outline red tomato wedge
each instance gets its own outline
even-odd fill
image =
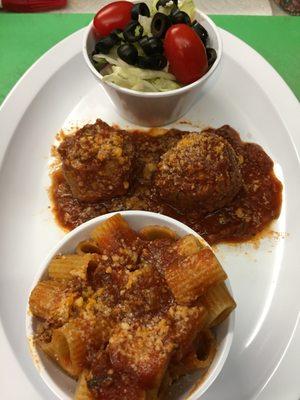
[[[169,71],[174,74],[178,81],[183,84],[188,84],[197,80],[207,72],[208,68],[207,56],[205,48],[200,38],[192,28],[185,24],[177,24],[170,27],[167,31],[164,43],[164,51],[169,63]]]
[[[126,1],[116,1],[105,6],[101,9],[97,13],[94,18],[93,24],[96,35],[100,37],[104,37],[110,34],[113,30],[118,29],[124,29],[131,20],[131,12],[133,5],[133,3]]]

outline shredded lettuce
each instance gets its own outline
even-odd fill
[[[147,69],[143,69],[131,66],[123,61],[112,52],[108,55],[104,54],[97,54],[93,56],[93,60],[98,64],[111,66],[109,68],[105,67],[100,71],[103,76],[103,81],[113,83],[119,86],[139,91],[148,92],[160,92],[172,90],[182,87],[176,82],[176,77],[167,71],[167,69],[159,71]]]
[[[103,81],[106,82],[110,82],[122,87],[129,88],[129,89],[133,87],[138,83],[138,79],[134,76],[130,77],[127,76],[122,73],[123,72],[121,67],[117,67],[113,66],[112,68],[113,72],[111,74],[105,75],[103,77]]]
[[[196,12],[195,4],[193,0],[179,0],[178,5],[179,9],[182,11],[186,12],[189,16],[192,22],[195,18]]]
[[[101,54],[96,54],[93,56],[93,60],[98,63],[103,64],[105,62],[114,65],[119,65],[119,61],[115,58],[111,56],[105,54],[99,53]]]
[[[180,84],[175,81],[167,79],[161,78],[156,78],[158,79],[151,80],[151,82],[156,89],[156,90],[161,92],[173,90],[177,89],[181,87]]]
[[[164,71],[159,71],[147,69],[143,69],[131,66],[125,66],[127,67],[122,67],[122,73],[127,76],[129,77],[134,76],[139,79],[144,79],[149,80],[154,79],[161,78],[173,81],[176,81],[176,77],[172,74]]]
[[[188,14],[192,21],[195,19],[195,12],[196,14],[195,4],[193,0],[179,0],[178,3],[178,8],[182,11],[186,12]],[[167,15],[169,15],[172,9],[173,5],[172,1],[168,2],[164,8],[160,6],[158,10],[156,9],[156,5],[158,1],[159,0],[152,0],[150,7],[151,16],[153,17],[156,12],[158,11]]]
[[[137,84],[132,87],[133,91],[134,90],[145,92],[157,92],[157,91],[156,87],[149,81],[140,79]]]
[[[101,57],[97,58],[97,60],[94,60],[94,65],[98,72],[100,72],[106,67],[107,63],[107,61],[103,58],[99,58]]]
[[[151,29],[151,25],[152,17],[148,17],[140,15],[139,16],[138,20],[140,24],[143,28],[143,34],[148,36],[150,37],[152,36]]]
[[[170,1],[171,2],[167,3],[165,7],[159,6],[158,10],[156,7],[156,5],[159,0],[153,0],[151,3],[150,8],[150,12],[151,18],[158,12],[168,15],[170,14],[172,8],[172,4],[174,4]]]

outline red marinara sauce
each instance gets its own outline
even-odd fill
[[[58,222],[64,229],[71,230],[88,220],[100,215],[115,211],[136,209],[157,212],[170,216],[188,225],[212,245],[221,242],[241,242],[250,239],[263,230],[270,222],[279,217],[282,199],[282,185],[275,175],[273,169],[274,164],[271,159],[259,145],[242,141],[238,133],[227,125],[218,129],[207,129],[210,131],[226,139],[234,149],[238,158],[244,184],[242,188],[232,201],[224,207],[212,212],[205,212],[200,209],[177,209],[163,201],[157,194],[153,188],[153,177],[158,163],[162,155],[178,142],[188,132],[172,129],[160,136],[152,136],[151,132],[139,131],[130,132],[136,149],[136,162],[129,191],[125,195],[98,202],[82,202],[74,198],[61,169],[52,174],[52,182],[50,193],[53,204],[53,211]]]

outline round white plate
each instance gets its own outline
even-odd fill
[[[263,390],[278,367],[295,332],[300,301],[299,293],[300,269],[298,265],[300,175],[299,162],[293,140],[297,140],[300,149],[299,114],[298,102],[279,76],[257,53],[229,33],[221,30],[224,46],[224,55],[218,77],[200,94],[198,102],[185,117],[196,125],[217,127],[227,122],[240,132],[243,139],[260,143],[276,162],[276,172],[284,184],[284,195],[281,215],[271,228],[280,234],[263,239],[257,249],[250,243],[236,246],[220,245],[217,249],[217,254],[229,275],[235,297],[238,303],[234,340],[228,360],[220,376],[202,400],[237,400],[263,398]],[[48,52],[24,75],[7,98],[0,110],[1,139],[0,144],[0,225],[1,229],[0,252],[1,256],[0,287],[0,341],[1,399],[55,399],[42,381],[32,362],[25,335],[25,314],[28,292],[37,269],[47,253],[64,234],[55,223],[49,209],[48,188],[48,160],[56,132],[63,127],[79,125],[99,117],[105,121],[127,127],[128,123],[120,118],[88,71],[80,52],[83,31],[81,30],[64,40]],[[285,366],[290,369],[284,376],[296,379],[300,368],[299,364]],[[291,393],[283,399],[296,399],[299,393]],[[274,391],[268,398],[277,399]]]

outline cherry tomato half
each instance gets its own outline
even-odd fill
[[[131,21],[131,12],[133,5],[133,3],[126,1],[116,1],[105,6],[95,15],[93,23],[96,35],[102,37],[109,35],[113,30],[118,29],[124,29],[127,24]]]
[[[169,63],[169,71],[174,74],[176,78],[180,83],[187,84],[191,83],[197,80],[207,72],[208,68],[207,56],[206,53],[205,48],[201,40],[194,30],[185,24],[177,24],[170,27],[167,31],[164,43],[164,51]]]

